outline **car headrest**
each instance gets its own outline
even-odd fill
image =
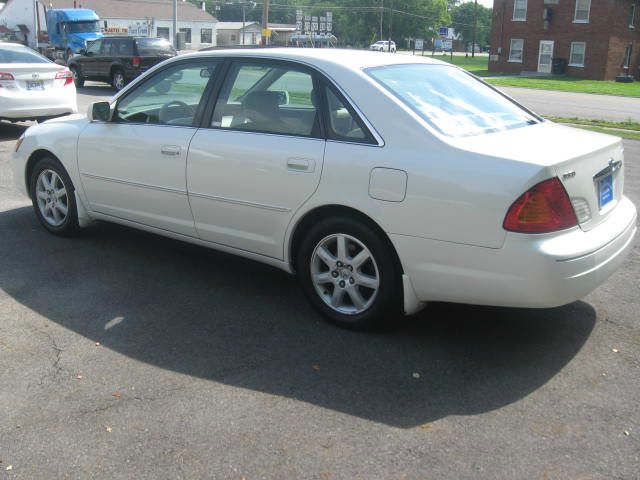
[[[273,91],[256,91],[248,94],[245,98],[243,103],[246,108],[256,111],[266,116],[277,116],[279,112],[279,107],[281,96],[281,92]]]

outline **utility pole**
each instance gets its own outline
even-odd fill
[[[477,0],[475,0],[474,15],[473,28],[472,49],[472,58],[475,58],[476,34],[477,36],[477,21],[478,5]]]
[[[394,1],[392,0],[391,3],[391,9],[389,25],[389,29],[388,48],[388,52],[391,52],[391,45],[393,17],[394,9]]]
[[[243,2],[242,7],[242,24],[243,22],[242,29],[242,44],[244,47],[245,43],[245,32],[246,20],[245,9],[245,5]]]
[[[269,0],[264,0],[263,6],[262,21],[262,30],[263,28],[262,42],[263,46],[267,46],[267,39],[263,32],[267,29],[268,29],[269,7]]]
[[[178,18],[177,10],[178,12],[177,0],[173,0],[173,45],[176,50],[177,50],[178,45],[176,44],[178,43],[177,38],[178,40],[177,33],[177,16]]]
[[[384,8],[384,0],[381,0],[380,13],[380,40],[383,40],[384,38],[383,28]]]

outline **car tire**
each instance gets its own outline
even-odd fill
[[[75,198],[75,189],[69,176],[59,161],[52,157],[43,157],[36,164],[31,172],[30,183],[30,189],[33,207],[37,218],[40,222],[50,233],[60,236],[70,237],[79,234],[78,214]]]
[[[111,76],[111,82],[112,86],[117,90],[115,91],[121,91],[125,87],[126,83],[124,72],[121,68],[113,68]]]
[[[81,74],[77,66],[74,65],[69,67],[69,68],[73,75],[74,83],[76,88],[82,88],[84,85],[85,80],[84,79],[81,75]]]
[[[306,232],[300,244],[296,260],[296,269],[305,293],[313,305],[328,321],[343,328],[363,330],[389,325],[402,314],[401,272],[395,261],[395,254],[388,240],[365,222],[349,217],[327,218],[317,223]]]

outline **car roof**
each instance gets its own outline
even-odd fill
[[[175,60],[187,58],[194,58],[241,57],[286,60],[315,65],[332,65],[345,68],[349,70],[357,70],[371,67],[414,63],[429,64],[448,64],[439,60],[420,56],[374,52],[367,50],[358,50],[323,48],[257,48],[253,49],[236,49],[204,51],[175,57]]]
[[[0,47],[8,47],[17,48],[27,49],[29,48],[24,45],[19,43],[7,42],[0,42]]]

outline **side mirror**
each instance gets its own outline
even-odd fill
[[[91,104],[89,111],[88,117],[90,121],[96,121],[109,122],[111,119],[111,106],[109,102],[105,101],[99,101]]]
[[[80,49],[78,53],[81,55],[87,55],[87,50],[83,48],[81,49]]]

